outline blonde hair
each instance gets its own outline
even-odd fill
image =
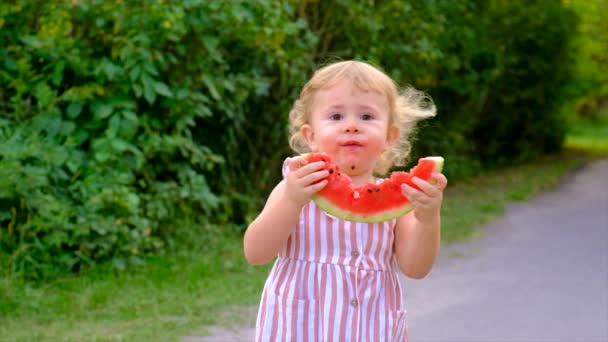
[[[392,146],[381,155],[374,171],[378,174],[384,174],[393,166],[403,165],[407,159],[411,150],[411,144],[409,140],[414,130],[417,121],[434,116],[437,110],[431,99],[426,94],[411,87],[400,89],[396,83],[381,70],[367,63],[358,61],[343,61],[327,65],[316,71],[312,77],[304,86],[299,97],[295,102],[289,114],[289,143],[292,149],[299,153],[310,152],[310,148],[301,133],[302,126],[310,123],[311,108],[313,103],[315,93],[319,90],[330,87],[344,79],[349,79],[358,90],[366,92],[371,91],[386,95],[389,105],[389,127],[396,126],[399,130],[400,136]]]

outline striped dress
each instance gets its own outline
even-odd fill
[[[298,223],[281,251],[264,286],[256,324],[256,341],[407,341],[406,312],[402,306],[400,285],[395,267],[393,248],[395,220],[373,224],[344,221],[330,216],[310,201],[301,211]]]

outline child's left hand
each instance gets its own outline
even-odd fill
[[[422,223],[431,222],[438,219],[439,217],[443,196],[443,192],[448,183],[447,179],[443,174],[434,172],[428,182],[416,177],[412,177],[412,182],[418,186],[421,190],[418,190],[406,184],[402,184],[402,194],[407,197],[410,202],[415,208],[414,213],[417,219]]]

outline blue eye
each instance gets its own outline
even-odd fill
[[[342,119],[342,115],[339,113],[334,113],[330,115],[330,119],[333,120],[338,120]]]
[[[372,120],[373,118],[373,116],[371,114],[367,113],[366,114],[362,114],[361,117],[362,120]]]

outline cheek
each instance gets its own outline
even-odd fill
[[[334,147],[337,140],[337,134],[333,130],[325,128],[320,130],[316,132],[316,137],[315,142],[318,148],[328,151]]]

